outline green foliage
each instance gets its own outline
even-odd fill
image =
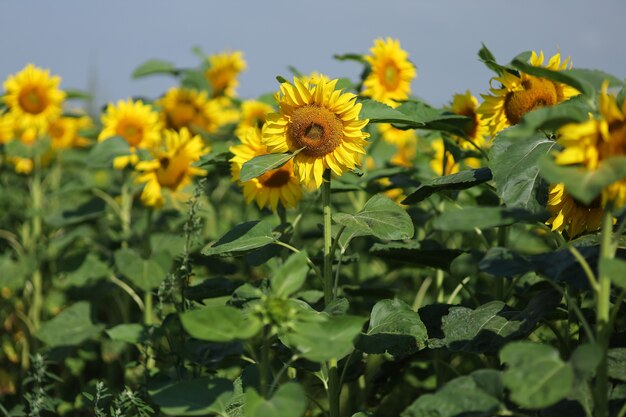
[[[302,148],[292,153],[274,154],[259,155],[244,163],[242,166],[240,174],[240,181],[245,182],[258,177],[270,170],[279,168],[290,160],[304,148]]]
[[[287,383],[278,388],[278,389],[270,399],[265,399],[257,394],[253,389],[246,391],[245,398],[244,417],[262,417],[266,416],[287,417],[301,417],[304,413],[307,407],[307,400],[304,391],[300,385],[296,383]]]
[[[459,172],[454,174],[438,177],[423,183],[403,200],[401,204],[414,204],[422,201],[435,193],[452,190],[464,190],[486,182],[492,179],[492,173],[490,169],[486,168],[479,168]]]
[[[219,342],[223,342],[249,339],[259,332],[261,328],[261,323],[259,319],[253,315],[247,314],[233,307],[227,306],[211,306],[194,310],[183,313],[180,317],[183,326],[190,335],[198,339]]]
[[[166,271],[159,262],[160,258],[155,254],[149,259],[143,259],[137,251],[128,248],[124,248],[116,251],[114,255],[115,265],[118,270],[135,285],[144,291],[148,291],[156,287],[165,279]]]
[[[209,376],[205,376],[200,378],[171,382],[153,382],[149,387],[148,391],[152,400],[160,407],[161,412],[167,415],[178,416],[199,416],[203,415],[224,413],[234,390],[232,382],[226,379]]]
[[[178,75],[180,71],[175,68],[174,64],[168,61],[157,59],[150,59],[139,66],[132,72],[132,77],[136,79],[150,75],[161,74],[174,75]]]
[[[128,142],[123,138],[119,136],[114,136],[102,141],[97,142],[90,151],[86,159],[89,165],[94,168],[103,168],[112,166],[113,161],[116,157],[130,155],[131,151]]]
[[[87,302],[77,302],[63,311],[57,316],[43,324],[37,333],[37,337],[49,347],[66,346],[78,345],[86,340],[97,337],[105,327],[101,324],[93,324],[91,317],[91,305]]]
[[[238,225],[224,235],[219,239],[203,248],[202,254],[206,256],[225,256],[240,255],[251,250],[263,247],[277,240],[278,236],[273,231],[270,221],[250,221]]]

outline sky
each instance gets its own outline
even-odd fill
[[[191,50],[196,45],[208,54],[229,50],[242,50],[248,69],[240,76],[239,97],[254,98],[277,89],[276,75],[290,76],[289,65],[304,73],[320,71],[333,78],[348,77],[356,81],[362,69],[359,63],[332,59],[335,54],[354,53],[367,54],[376,38],[398,38],[417,68],[418,76],[412,83],[412,93],[435,106],[448,105],[453,94],[471,90],[474,95],[487,92],[492,74],[476,57],[483,42],[489,47],[499,62],[507,62],[518,53],[529,50],[543,50],[549,57],[558,51],[572,59],[574,67],[600,69],[621,78],[626,77],[626,56],[622,42],[626,2],[622,0],[437,0],[318,0],[311,2],[289,0],[225,1],[203,0],[118,0],[100,1],[76,0],[0,0],[0,79],[17,72],[30,62],[62,77],[61,87],[92,92],[95,107],[132,96],[158,97],[177,82],[163,75],[132,81],[130,74],[142,62],[155,58],[169,61],[180,67],[195,67],[200,60]]]

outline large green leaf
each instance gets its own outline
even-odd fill
[[[532,409],[541,409],[554,404],[568,396],[574,385],[574,370],[572,365],[561,360],[558,351],[549,345],[525,342],[511,342],[500,351],[500,360],[508,366],[503,375],[503,383],[510,391],[510,399],[522,407]]]
[[[181,322],[186,331],[193,337],[203,340],[218,342],[226,342],[236,340],[246,340],[256,335],[262,327],[261,321],[256,317],[236,308],[228,306],[211,306],[185,312],[180,315]]]
[[[304,148],[303,148],[291,153],[269,154],[261,155],[257,156],[246,162],[242,166],[240,174],[240,181],[245,182],[258,177],[268,171],[279,168],[290,160]]]
[[[556,145],[555,141],[539,136],[524,138],[511,137],[504,135],[497,138],[492,146],[489,157],[489,163],[496,185],[497,193],[507,206],[511,208],[522,208],[534,212],[545,210],[548,195],[547,184],[539,175],[538,160],[551,151]]]
[[[519,208],[493,207],[469,207],[462,209],[452,209],[444,212],[433,220],[433,227],[439,230],[452,231],[472,231],[476,229],[485,229],[494,227],[511,225],[520,222],[534,222],[540,220],[538,216],[526,210]]]
[[[225,378],[220,378],[212,376],[204,376],[195,379],[161,383],[155,382],[149,384],[148,392],[151,398],[160,408],[161,412],[167,415],[178,416],[199,416],[203,415],[224,413],[230,400],[233,395],[233,383]]]
[[[488,168],[481,168],[462,171],[451,175],[438,177],[423,183],[403,200],[401,204],[413,204],[422,201],[437,192],[449,190],[464,190],[488,181],[492,178],[492,171]]]
[[[626,274],[623,272],[626,271],[626,261],[621,259],[600,259],[599,266],[599,270],[600,274],[604,275],[609,277],[612,283],[621,288],[626,290]]]
[[[563,183],[568,193],[585,204],[591,204],[601,193],[604,188],[610,184],[625,177],[626,175],[626,156],[618,156],[603,160],[595,170],[589,170],[579,167],[561,166],[556,164],[552,158],[548,157],[541,158],[539,162],[540,174],[551,183]]]
[[[382,300],[375,304],[372,310],[368,329],[358,340],[357,346],[362,352],[380,354],[387,352],[395,356],[401,356],[410,354],[424,347],[428,336],[426,328],[418,313],[412,310],[407,304],[400,300]]]
[[[298,384],[293,382],[282,384],[270,399],[265,399],[252,389],[247,390],[245,394],[244,417],[302,417],[307,408],[308,401],[304,389]]]
[[[129,144],[122,136],[113,136],[101,141],[97,142],[90,151],[86,159],[91,167],[98,168],[104,168],[111,167],[114,159],[119,156],[130,155],[131,153]]]
[[[479,370],[470,375],[457,378],[449,382],[435,393],[422,395],[402,413],[400,417],[457,417],[461,416],[488,417],[499,415],[499,411],[505,409],[502,399],[503,395],[503,388],[500,373],[494,370]]]
[[[273,275],[270,281],[273,292],[275,296],[284,298],[288,297],[300,289],[304,283],[309,269],[307,262],[307,255],[303,252],[291,255],[285,262]]]
[[[102,217],[106,207],[105,202],[101,199],[95,197],[78,204],[74,201],[68,201],[67,203],[63,203],[59,209],[49,214],[44,217],[45,222],[56,228],[87,222]]]
[[[158,59],[150,59],[139,66],[133,71],[132,76],[134,79],[144,77],[148,75],[160,74],[177,75],[179,72],[171,62]]]
[[[202,254],[208,256],[213,256],[218,255],[222,256],[239,255],[249,251],[255,249],[265,246],[275,241],[278,237],[273,231],[273,227],[269,221],[250,221],[239,224],[216,241],[209,244],[202,249]]]
[[[148,291],[158,286],[166,277],[167,272],[157,260],[157,256],[151,256],[150,259],[143,259],[135,250],[128,248],[123,248],[116,251],[114,254],[115,265],[119,271],[123,275],[139,288],[145,291]]]
[[[384,240],[395,240],[408,239],[412,237],[414,232],[414,228],[411,219],[406,210],[383,195],[377,194],[368,200],[361,211],[354,215],[342,213],[337,213],[332,217],[337,223],[357,231],[363,235],[372,235]]]
[[[412,241],[407,243],[394,243],[376,244],[371,247],[370,253],[376,256],[389,260],[422,266],[426,266],[441,269],[448,269],[453,259],[460,255],[463,251],[456,249],[448,249],[443,247],[438,243],[434,241],[424,241],[420,242]]]
[[[96,325],[91,320],[91,305],[87,302],[81,301],[64,310],[54,318],[42,324],[36,335],[42,341],[49,347],[66,346],[75,346],[89,339],[97,337],[105,326],[100,324]]]
[[[626,383],[626,348],[614,348],[608,350],[608,371],[610,377],[621,381]]]
[[[524,310],[518,311],[509,307],[503,302],[495,300],[482,305],[474,310],[466,307],[452,307],[442,321],[442,330],[445,336],[443,341],[452,350],[479,353],[495,353],[499,348],[510,340],[522,337],[529,333],[544,315],[552,311],[559,305],[561,297],[558,293],[548,291],[539,294],[530,302]]]
[[[148,339],[148,329],[144,326],[140,324],[136,323],[130,323],[126,324],[122,324],[118,325],[106,330],[107,335],[113,340],[123,341],[130,343],[140,343]]]
[[[327,316],[327,320],[312,322],[297,322],[294,326],[293,331],[281,337],[282,341],[297,351],[303,357],[315,362],[322,362],[334,359],[338,360],[350,353],[353,349],[353,342],[360,333],[366,318],[356,316],[345,315],[341,316]]]

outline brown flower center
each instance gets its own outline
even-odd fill
[[[23,88],[20,92],[18,96],[18,101],[20,106],[25,112],[33,114],[39,114],[43,112],[46,108],[48,104],[48,99],[46,94],[44,90],[37,86],[29,86]]]
[[[133,121],[128,121],[124,120],[119,123],[116,129],[116,134],[122,137],[127,141],[130,146],[136,146],[140,144],[143,138],[143,127],[138,125]]]
[[[475,138],[477,133],[478,127],[478,116],[476,112],[468,106],[460,110],[457,114],[468,117],[472,120],[466,124],[464,128],[465,134],[470,138]]]
[[[340,145],[343,139],[343,123],[336,115],[326,108],[315,105],[307,105],[294,110],[287,128],[287,136],[293,143],[297,149],[303,148],[303,154],[314,157],[321,157],[331,152]]]
[[[558,95],[554,83],[549,80],[534,77],[530,77],[522,82],[523,90],[510,92],[505,96],[504,110],[507,118],[511,125],[517,124],[525,114],[537,108],[556,105],[558,101]]]
[[[174,108],[167,112],[166,121],[167,119],[167,127],[172,129],[179,130],[183,127],[190,127],[197,113],[197,109],[192,103],[185,101],[180,101]]]
[[[388,90],[395,90],[398,86],[400,81],[399,76],[399,69],[394,61],[388,61],[384,67],[382,81],[385,86]]]
[[[164,156],[158,159],[161,166],[157,171],[157,179],[161,186],[166,187],[173,190],[177,189],[186,175],[188,164],[185,159],[181,155],[176,155],[173,157]]]

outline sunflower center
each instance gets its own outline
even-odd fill
[[[165,156],[158,159],[161,166],[157,172],[157,180],[161,186],[176,190],[180,185],[186,174],[188,165],[185,160],[185,158],[177,157],[170,158],[170,157]]]
[[[288,183],[291,177],[291,171],[286,165],[282,167],[275,170],[272,170],[265,173],[258,178],[259,182],[264,185],[262,186],[273,188],[278,188],[282,187]]]
[[[191,103],[185,102],[181,102],[173,109],[168,113],[167,121],[169,126],[170,127],[176,130],[180,130],[183,127],[188,127],[196,115],[197,109]]]
[[[524,80],[522,83],[523,90],[509,92],[505,98],[504,108],[505,114],[509,122],[513,125],[518,123],[525,114],[537,108],[556,105],[558,101],[558,95],[554,83],[548,80],[534,77]]]
[[[390,62],[384,67],[383,78],[383,82],[387,89],[391,90],[395,90],[399,83],[399,69],[394,62]]]
[[[123,137],[129,144],[131,146],[136,146],[140,144],[143,138],[143,128],[132,121],[123,121],[118,124],[116,131],[116,134]]]
[[[329,110],[323,107],[316,105],[307,105],[294,110],[287,128],[287,136],[297,149],[303,148],[303,154],[314,157],[321,157],[331,152],[340,145],[343,139],[343,124],[339,118]]]
[[[457,114],[468,117],[472,120],[466,124],[464,128],[464,131],[469,138],[475,138],[477,133],[478,127],[478,116],[476,112],[467,106],[457,113]]]
[[[43,90],[37,86],[28,86],[21,90],[18,97],[18,101],[20,106],[25,112],[33,114],[39,114],[43,112],[46,108],[48,104],[47,96]]]

